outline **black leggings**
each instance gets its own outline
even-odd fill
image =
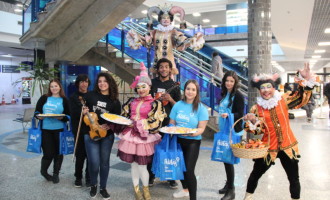
[[[44,162],[51,163],[54,159],[54,172],[55,174],[59,174],[59,170],[60,171],[63,159],[63,155],[59,154],[59,133],[64,129],[54,130],[47,130],[43,129],[42,132],[42,145],[43,155],[42,160],[44,160]]]
[[[300,199],[300,190],[301,190],[299,178],[298,160],[294,159],[290,159],[283,151],[280,151],[277,156],[280,160],[283,167],[287,175],[288,179],[290,183],[290,188],[291,198],[296,199]],[[246,192],[250,193],[254,193],[256,188],[257,188],[258,181],[261,177],[271,166],[271,164],[267,165],[263,158],[259,158],[261,159],[256,159],[254,164],[253,171],[252,171],[248,180]]]
[[[199,152],[201,141],[199,140],[188,139],[178,138],[178,143],[181,145],[184,156],[185,163],[186,167],[186,171],[184,174],[184,180],[181,180],[182,185],[184,189],[188,189],[190,197],[190,200],[196,200],[197,196],[197,182],[196,177],[194,172],[197,161],[199,154]]]
[[[227,179],[226,185],[227,185],[229,189],[233,189],[234,187],[234,176],[235,178],[234,171],[234,165],[232,164],[224,163],[226,173]]]

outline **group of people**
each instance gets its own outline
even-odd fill
[[[197,181],[194,173],[199,153],[202,136],[209,118],[207,108],[201,104],[198,82],[194,80],[189,80],[185,83],[182,99],[180,89],[176,88],[167,93],[168,89],[175,87],[175,82],[171,79],[172,63],[167,58],[162,58],[156,63],[157,77],[151,80],[144,65],[142,63],[140,76],[137,76],[131,86],[139,97],[129,99],[122,107],[118,99],[118,90],[116,82],[110,74],[102,72],[98,74],[93,91],[86,91],[91,82],[86,75],[79,75],[76,80],[77,91],[67,101],[60,82],[56,79],[50,82],[48,92],[38,100],[36,108],[36,117],[42,121],[42,144],[43,156],[41,160],[41,174],[46,180],[55,183],[60,182],[59,174],[64,156],[59,154],[59,134],[63,129],[63,125],[71,116],[74,134],[77,138],[75,157],[75,187],[82,187],[83,167],[86,159],[85,185],[90,187],[90,196],[95,197],[98,192],[97,185],[100,185],[99,192],[103,199],[110,199],[110,195],[106,188],[109,175],[110,155],[116,133],[120,139],[118,146],[118,157],[123,161],[131,164],[131,173],[133,186],[136,200],[151,199],[149,188],[155,177],[150,170],[155,146],[162,138],[158,131],[162,126],[172,125],[198,129],[195,134],[179,136],[178,143],[181,145],[187,170],[184,174],[184,180],[181,181],[183,189],[173,194],[174,198],[188,197],[192,199],[197,199]],[[254,160],[254,166],[249,178],[244,200],[251,200],[260,178],[275,162],[276,158],[279,158],[287,174],[290,184],[290,191],[292,199],[300,199],[300,188],[298,164],[299,152],[297,142],[291,129],[288,116],[288,109],[299,108],[307,104],[312,94],[313,87],[317,84],[309,69],[307,64],[304,69],[298,71],[296,80],[299,85],[297,91],[290,94],[281,95],[276,89],[279,83],[279,78],[275,75],[265,75],[255,76],[251,84],[258,89],[261,96],[257,98],[257,104],[252,107],[250,112],[244,116],[246,123],[244,127],[246,132],[254,134],[264,134],[262,141],[266,143],[270,136],[270,147],[266,157]],[[222,92],[218,117],[225,118],[230,114],[234,115],[235,120],[242,118],[244,114],[244,97],[239,91],[239,80],[237,74],[232,71],[226,71],[221,83]],[[230,200],[235,198],[234,173],[234,165],[224,163],[227,181],[224,187],[218,191],[224,195],[221,200]],[[104,113],[111,113],[124,116],[132,120],[132,125],[125,126],[113,124],[100,117]],[[88,115],[89,111],[96,113],[98,117],[98,128],[81,122],[81,117]],[[100,138],[93,138],[90,133],[97,128],[105,130],[106,134]],[[38,117],[38,113],[65,114],[65,117],[49,118]],[[235,132],[240,132],[243,128],[242,124],[238,123],[234,126]],[[48,174],[48,169],[53,161],[53,175]],[[161,98],[155,100],[154,96],[158,91],[162,93]],[[222,113],[223,108],[229,108],[231,113]],[[169,184],[175,188],[176,181]],[[140,186],[140,179],[143,188],[141,193]],[[163,101],[168,101],[165,107]],[[219,124],[220,129],[225,124]]]
[[[153,184],[155,177],[151,170],[151,165],[155,149],[155,145],[161,141],[163,135],[158,132],[160,128],[166,126],[177,126],[197,129],[196,133],[178,136],[178,142],[181,146],[186,167],[184,178],[181,182],[183,189],[174,193],[173,198],[188,197],[192,200],[197,199],[197,181],[194,173],[199,154],[202,136],[209,119],[207,108],[201,103],[200,88],[197,80],[188,80],[184,85],[182,98],[181,92],[174,81],[173,76],[179,73],[175,66],[172,48],[183,50],[189,46],[196,50],[202,47],[204,41],[200,33],[189,39],[181,33],[175,30],[171,24],[174,13],[180,13],[180,18],[184,27],[184,10],[174,5],[171,9],[167,8],[152,7],[147,13],[150,20],[153,12],[158,14],[160,23],[157,30],[150,30],[150,34],[143,37],[131,30],[127,35],[128,43],[132,48],[136,49],[143,45],[147,47],[154,45],[156,50],[154,71],[158,76],[151,80],[145,67],[142,62],[140,75],[136,77],[131,87],[136,93],[137,97],[131,98],[122,105],[118,98],[119,93],[117,85],[111,74],[102,72],[98,74],[93,91],[88,91],[90,80],[87,75],[78,75],[75,83],[78,90],[67,101],[61,83],[57,80],[52,80],[49,85],[48,93],[42,96],[37,103],[36,110],[36,117],[42,121],[42,144],[43,156],[41,160],[41,175],[48,181],[58,184],[63,157],[59,152],[59,135],[65,123],[71,118],[74,134],[76,138],[75,151],[75,187],[81,187],[83,183],[83,167],[86,160],[85,179],[85,185],[90,187],[90,197],[94,198],[99,192],[103,199],[110,199],[110,195],[106,189],[110,166],[110,156],[116,133],[119,138],[117,156],[123,161],[131,164],[132,187],[137,200],[151,200],[151,195],[149,189]],[[247,133],[256,134],[263,134],[262,141],[267,143],[270,136],[269,149],[266,158],[254,159],[253,169],[248,180],[246,192],[244,200],[252,200],[260,178],[275,162],[276,158],[280,159],[290,182],[291,199],[300,199],[300,188],[298,164],[299,153],[297,141],[290,127],[288,109],[299,108],[307,104],[311,97],[313,87],[316,83],[315,78],[310,71],[308,64],[304,69],[297,72],[296,81],[299,85],[298,89],[290,94],[281,95],[276,89],[280,81],[277,75],[264,75],[255,76],[252,81],[252,86],[257,88],[260,93],[256,105],[252,106],[250,112],[244,116],[244,97],[239,91],[239,80],[237,74],[233,71],[228,71],[223,75],[220,55],[213,54],[213,71],[222,81],[216,84],[221,87],[221,100],[219,104],[219,118],[227,118],[229,114],[233,114],[235,121],[243,117],[246,122],[243,128],[242,123],[237,123],[234,128],[236,132],[242,132],[244,127]],[[218,192],[225,195],[220,200],[230,200],[235,199],[235,173],[233,164],[224,163],[226,175],[226,185]],[[105,113],[110,113],[124,116],[132,121],[132,125],[120,125],[109,122],[100,116]],[[49,118],[38,117],[37,113],[65,114],[65,117]],[[48,169],[53,161],[53,175],[48,174]],[[177,184],[174,180],[169,182],[170,187],[177,188]],[[223,128],[226,124],[219,123],[219,129]],[[87,117],[90,123],[81,122]],[[147,26],[152,29],[152,20]],[[161,93],[160,98],[155,98],[157,93]],[[140,185],[140,179],[142,184],[142,192]]]
[[[155,177],[150,170],[154,152],[154,146],[160,142],[162,136],[158,133],[159,128],[170,124],[192,128],[197,128],[197,132],[188,136],[179,136],[178,142],[182,147],[187,170],[184,174],[184,179],[182,183],[184,190],[174,193],[174,197],[190,196],[191,199],[196,199],[197,183],[194,172],[198,156],[202,136],[209,118],[206,107],[200,103],[199,84],[194,80],[190,80],[185,83],[184,94],[181,100],[181,90],[171,78],[172,64],[170,60],[163,58],[156,63],[157,77],[151,80],[148,75],[146,68],[141,63],[141,71],[131,86],[137,94],[137,98],[131,98],[122,106],[118,99],[118,90],[117,85],[109,73],[99,73],[93,91],[86,91],[91,82],[86,75],[78,75],[75,83],[78,89],[68,101],[64,95],[63,89],[59,81],[55,80],[50,82],[48,94],[42,96],[37,103],[36,116],[42,121],[42,144],[43,154],[41,166],[41,175],[45,177],[47,181],[59,182],[59,173],[63,158],[59,153],[59,134],[63,129],[63,125],[71,116],[74,134],[77,138],[75,157],[75,187],[81,187],[83,183],[83,167],[86,159],[85,185],[90,187],[90,197],[96,197],[99,184],[99,194],[105,199],[109,199],[110,195],[106,189],[109,172],[110,155],[116,133],[120,139],[118,146],[118,157],[123,161],[131,164],[131,175],[136,199],[152,199],[148,188],[153,182]],[[133,121],[132,125],[124,126],[108,122],[100,116],[104,113],[111,113],[127,117]],[[98,117],[98,128],[83,122],[81,124],[81,118],[93,111]],[[66,117],[54,118],[41,118],[37,116],[38,113],[57,114],[66,113]],[[93,138],[90,133],[96,129],[106,130],[106,136],[99,138]],[[54,168],[53,175],[48,174],[48,168],[54,159]],[[176,188],[178,184],[174,181],[169,181],[170,186]],[[154,96],[159,92],[163,95],[156,100]],[[140,189],[140,179],[142,183],[142,193]],[[164,106],[164,101],[169,102]],[[171,88],[173,88],[170,92],[166,92]]]

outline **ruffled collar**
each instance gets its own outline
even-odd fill
[[[144,97],[138,97],[137,100],[140,101],[146,101],[153,100],[153,96],[152,98],[151,94],[148,95]]]
[[[158,30],[162,32],[166,32],[170,31],[174,29],[174,26],[172,25],[166,26],[166,27],[160,24],[158,24],[157,27]]]
[[[273,97],[267,100],[262,98],[263,97],[257,97],[257,104],[261,106],[262,108],[270,110],[271,109],[277,106],[279,101],[280,99],[281,101],[281,94],[276,90]]]

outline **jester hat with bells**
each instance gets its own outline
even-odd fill
[[[265,74],[255,75],[251,81],[252,88],[253,87],[254,87],[260,90],[260,86],[265,83],[271,83],[274,88],[277,88],[278,86],[281,82],[281,77],[280,79],[279,74],[276,73],[272,75],[270,74]]]
[[[141,83],[145,83],[150,86],[151,86],[151,80],[148,75],[148,71],[143,62],[141,62],[140,65],[140,75],[135,77],[134,81],[133,82],[130,86],[131,88],[135,88],[137,85],[137,84]]]
[[[152,14],[155,13],[158,15],[158,22],[160,22],[162,18],[162,16],[166,16],[166,15],[170,17],[171,22],[173,22],[174,15],[178,13],[180,14],[180,29],[186,29],[187,27],[186,23],[184,19],[185,15],[185,13],[184,9],[178,6],[167,6],[167,4],[166,3],[163,7],[157,6],[150,7],[148,10],[147,16],[149,21],[148,22],[147,26],[148,30],[153,30],[153,19]]]

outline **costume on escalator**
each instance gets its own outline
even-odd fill
[[[172,62],[173,66],[172,71],[172,75],[178,74],[174,59],[173,50],[176,49],[182,51],[189,47],[196,51],[202,48],[205,42],[203,34],[199,32],[190,38],[185,37],[183,32],[176,30],[172,24],[175,13],[179,13],[181,22],[180,24],[180,28],[184,29],[187,27],[184,19],[185,14],[184,10],[180,7],[176,6],[168,7],[165,3],[165,6],[161,8],[156,6],[148,8],[148,17],[149,21],[147,26],[148,26],[149,33],[143,37],[137,33],[133,30],[129,31],[126,37],[129,45],[133,49],[138,49],[142,46],[149,48],[153,45],[155,49],[154,66],[151,72],[156,73],[155,67],[158,60],[162,58],[167,58]],[[155,13],[158,15],[158,21],[161,23],[157,25],[157,30],[153,30],[152,14]]]

